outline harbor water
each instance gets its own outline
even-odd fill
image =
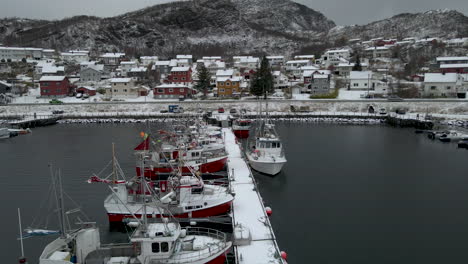
[[[363,126],[281,122],[277,126],[284,145],[288,161],[280,174],[274,177],[255,174],[264,203],[273,209],[272,223],[280,248],[288,253],[288,263],[459,263],[468,261],[468,150],[457,150],[456,145],[432,141],[410,129],[401,129],[380,125]],[[98,223],[104,241],[123,242],[128,238],[126,233],[109,233],[103,201],[110,191],[104,183],[87,184],[86,180],[94,173],[98,173],[111,159],[111,143],[116,142],[116,155],[127,177],[134,176],[135,160],[132,150],[140,141],[139,132],[146,129],[144,124],[98,124],[92,125],[61,124],[54,126],[34,129],[34,133],[0,141],[0,168],[2,227],[0,258],[5,263],[16,263],[19,255],[17,208],[21,207],[23,228],[36,222],[55,230],[56,215],[50,212],[51,203],[46,201],[50,190],[49,164],[61,169],[64,190],[80,207],[90,219]],[[30,263],[35,263],[50,237],[25,239],[25,251]],[[155,131],[164,125],[152,124],[151,130]]]

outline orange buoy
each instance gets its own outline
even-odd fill
[[[272,214],[272,209],[270,207],[266,207],[265,210],[266,214],[269,216],[273,215]]]
[[[284,260],[287,260],[287,253],[285,251],[281,251],[280,254],[281,254],[281,258]]]

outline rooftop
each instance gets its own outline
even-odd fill
[[[455,73],[448,73],[444,74],[440,73],[427,73],[424,75],[424,79],[425,83],[455,83],[457,80],[458,75]]]
[[[42,76],[39,81],[41,82],[44,81],[62,81],[67,77],[63,76]]]

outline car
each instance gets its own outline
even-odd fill
[[[221,108],[218,108],[218,113],[224,113],[225,111],[223,107],[219,107]]]
[[[160,113],[168,113],[170,111],[163,109],[165,110],[161,110]]]
[[[238,111],[234,108],[230,109],[230,111],[231,114],[236,114],[237,112]]]
[[[386,109],[384,108],[380,108],[379,113],[381,115],[386,115],[387,113]]]
[[[405,115],[406,114],[406,110],[402,108],[399,108],[395,110],[396,114]]]
[[[63,104],[63,102],[57,99],[53,99],[49,101],[49,104]]]
[[[62,114],[65,112],[62,110],[56,110],[52,111],[52,114]]]

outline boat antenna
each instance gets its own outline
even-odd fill
[[[18,215],[19,229],[20,239],[21,253],[21,257],[19,259],[19,263],[22,264],[27,263],[27,260],[24,255],[24,248],[23,241],[22,228],[21,217],[20,208],[18,208]]]
[[[113,184],[116,184],[117,180],[116,174],[116,170],[115,153],[115,143],[112,143],[112,168],[113,180]]]
[[[141,179],[142,194],[143,200],[143,229],[146,233],[148,221],[147,220],[146,198],[146,178],[144,174],[144,166],[145,156],[143,153],[141,156],[141,166],[143,173]]]

